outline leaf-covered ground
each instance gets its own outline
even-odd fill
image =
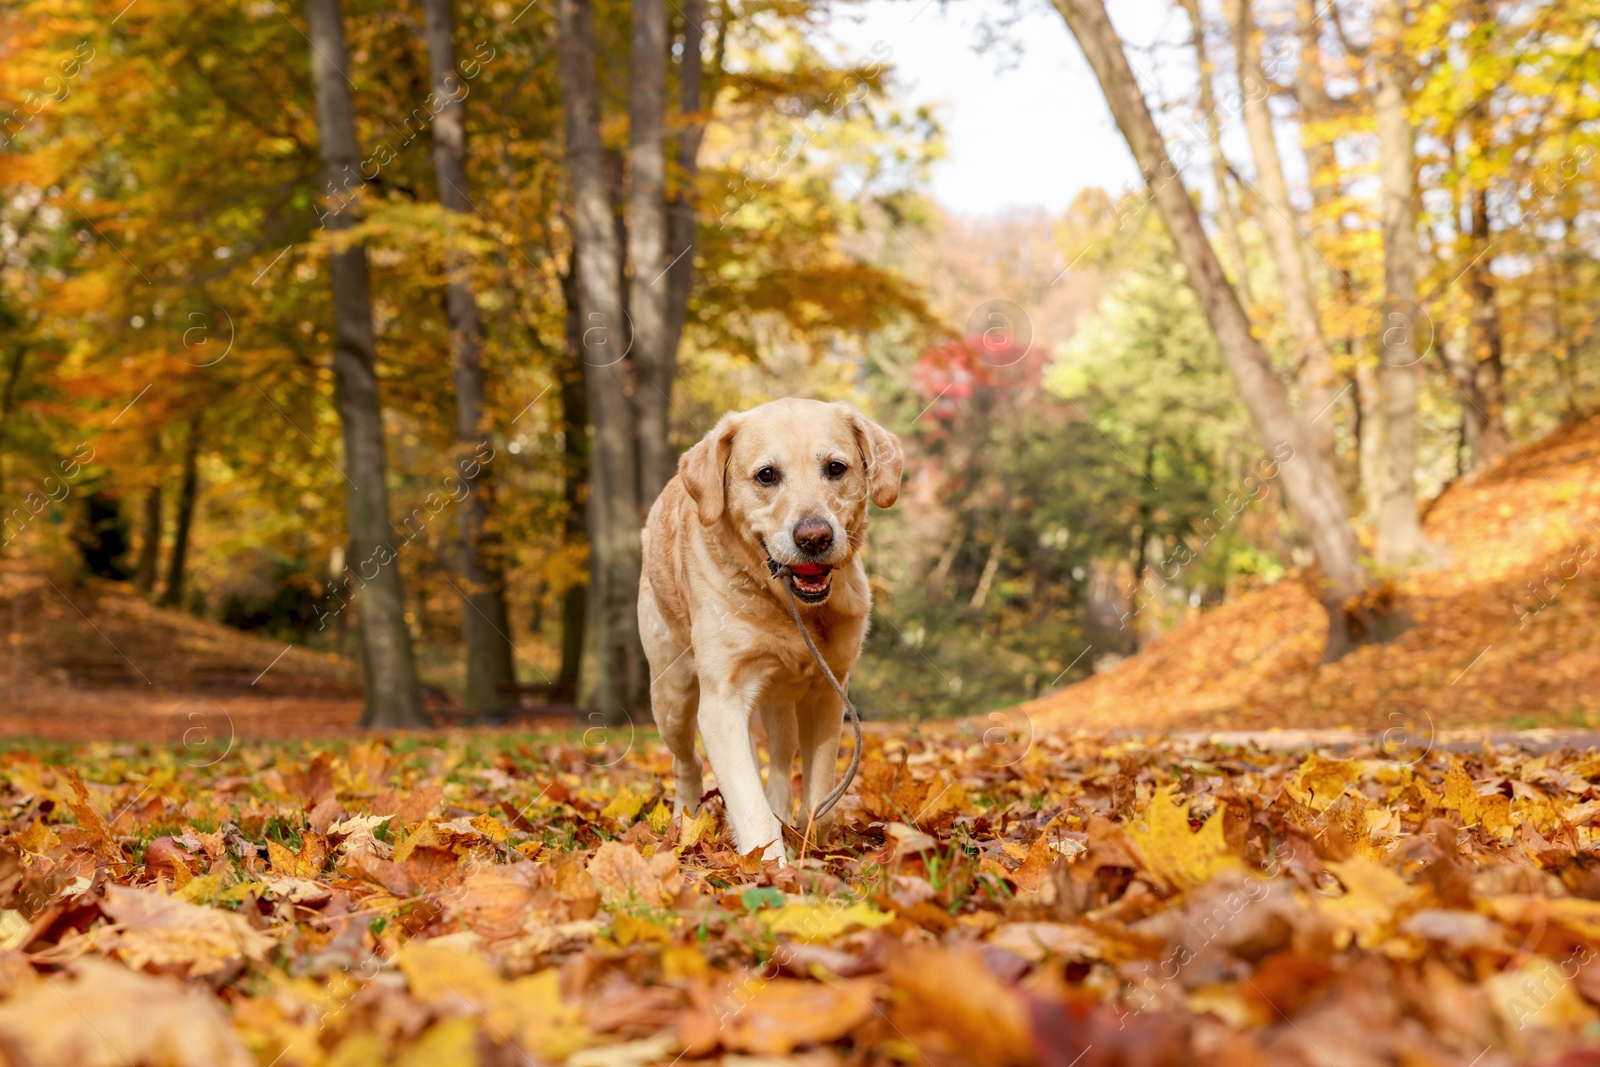
[[[1327,623],[1309,574],[1298,574],[1258,591],[1241,593],[1163,637],[1114,670],[1050,693],[1025,708],[1041,726],[1172,729],[1311,727],[1386,728],[1394,715],[1442,727],[1473,724],[1599,726],[1600,618],[1600,417],[1593,417],[1513,452],[1488,471],[1452,484],[1425,508],[1425,532],[1439,551],[1436,563],[1413,570],[1393,586],[1409,629],[1391,642],[1363,647],[1332,665],[1321,661]]]
[[[0,849],[0,1054],[16,1064],[203,1065],[520,1064],[622,1065],[777,1057],[805,1064],[1479,1064],[1595,1062],[1563,1056],[1600,1039],[1600,878],[1592,826],[1600,807],[1600,754],[1482,745],[1461,754],[1391,743],[1327,754],[1081,736],[1023,739],[948,727],[918,732],[872,731],[858,784],[842,804],[839,840],[779,868],[733,852],[714,796],[697,819],[674,819],[662,793],[668,759],[652,738],[409,737],[327,747],[242,747],[211,763],[182,750],[103,744],[63,750],[10,749],[0,765],[6,831]]]

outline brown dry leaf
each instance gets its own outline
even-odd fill
[[[589,862],[587,870],[605,904],[614,907],[635,903],[658,906],[672,900],[682,883],[676,857],[670,852],[659,852],[647,858],[633,845],[609,840],[600,847]]]
[[[867,983],[858,983],[856,987],[782,978],[756,981],[750,988],[738,987],[737,1009],[725,1018],[720,1041],[727,1049],[763,1055],[784,1055],[802,1046],[826,1043],[845,1036],[875,1011]]]
[[[1037,962],[1052,955],[1081,962],[1101,958],[1101,938],[1087,927],[1049,922],[1021,922],[1003,924],[995,929],[986,940],[989,945]]]
[[[511,937],[521,931],[531,911],[534,896],[533,883],[540,875],[549,876],[530,862],[509,867],[483,867],[473,870],[461,883],[458,893],[452,895],[451,913],[468,928],[489,939]]]
[[[327,752],[319,752],[305,765],[293,764],[279,768],[285,788],[301,805],[306,812],[315,809],[320,803],[333,795],[335,790],[334,757]]]
[[[1005,986],[989,971],[975,949],[948,950],[920,945],[896,946],[889,959],[887,974],[894,988],[904,994],[895,1004],[894,1019],[903,1032],[942,1033],[950,1046],[970,1062],[996,1067],[1033,1062],[1027,1006],[1018,992]]]
[[[94,805],[85,784],[76,769],[69,767],[65,769],[73,795],[67,802],[82,829],[87,833],[96,853],[118,863],[125,859],[125,853],[105,819]]]
[[[1027,891],[1037,889],[1049,876],[1050,870],[1057,858],[1057,853],[1051,848],[1050,833],[1047,832],[1036,838],[1025,854],[1022,864],[1014,871],[1009,874],[1010,880],[1020,889]]]
[[[164,878],[180,888],[189,881],[200,861],[200,857],[196,857],[183,848],[178,840],[169,835],[152,839],[145,848],[144,863],[147,873],[153,877]]]
[[[244,1049],[214,997],[174,979],[139,974],[122,966],[89,957],[72,963],[65,974],[47,977],[0,1006],[0,1055],[16,1067],[231,1067],[251,1067],[256,1061]]]
[[[199,906],[159,892],[109,884],[102,907],[116,925],[95,931],[94,947],[120,958],[134,968],[176,969],[191,977],[216,973],[239,959],[261,960],[277,944],[275,939],[250,926],[240,915],[217,908]]]

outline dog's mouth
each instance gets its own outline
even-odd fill
[[[802,601],[813,604],[820,603],[826,600],[830,594],[832,568],[822,564],[811,563],[807,564],[792,565],[790,569],[794,591]]]

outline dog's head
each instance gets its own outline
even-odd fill
[[[683,455],[678,470],[705,526],[725,522],[742,539],[774,561],[794,569],[796,594],[806,603],[820,604],[830,596],[832,571],[850,561],[865,535],[868,500],[885,509],[897,500],[904,459],[897,438],[849,404],[787,398],[723,417],[705,438]]]

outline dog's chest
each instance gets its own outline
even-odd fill
[[[804,640],[795,628],[791,619],[786,619],[782,627],[769,631],[763,644],[767,691],[775,696],[790,695],[798,699],[813,689],[828,689],[829,685]],[[814,616],[806,621],[811,638],[835,675],[841,679],[847,676],[859,653],[862,627],[858,621],[854,626],[838,619]]]

